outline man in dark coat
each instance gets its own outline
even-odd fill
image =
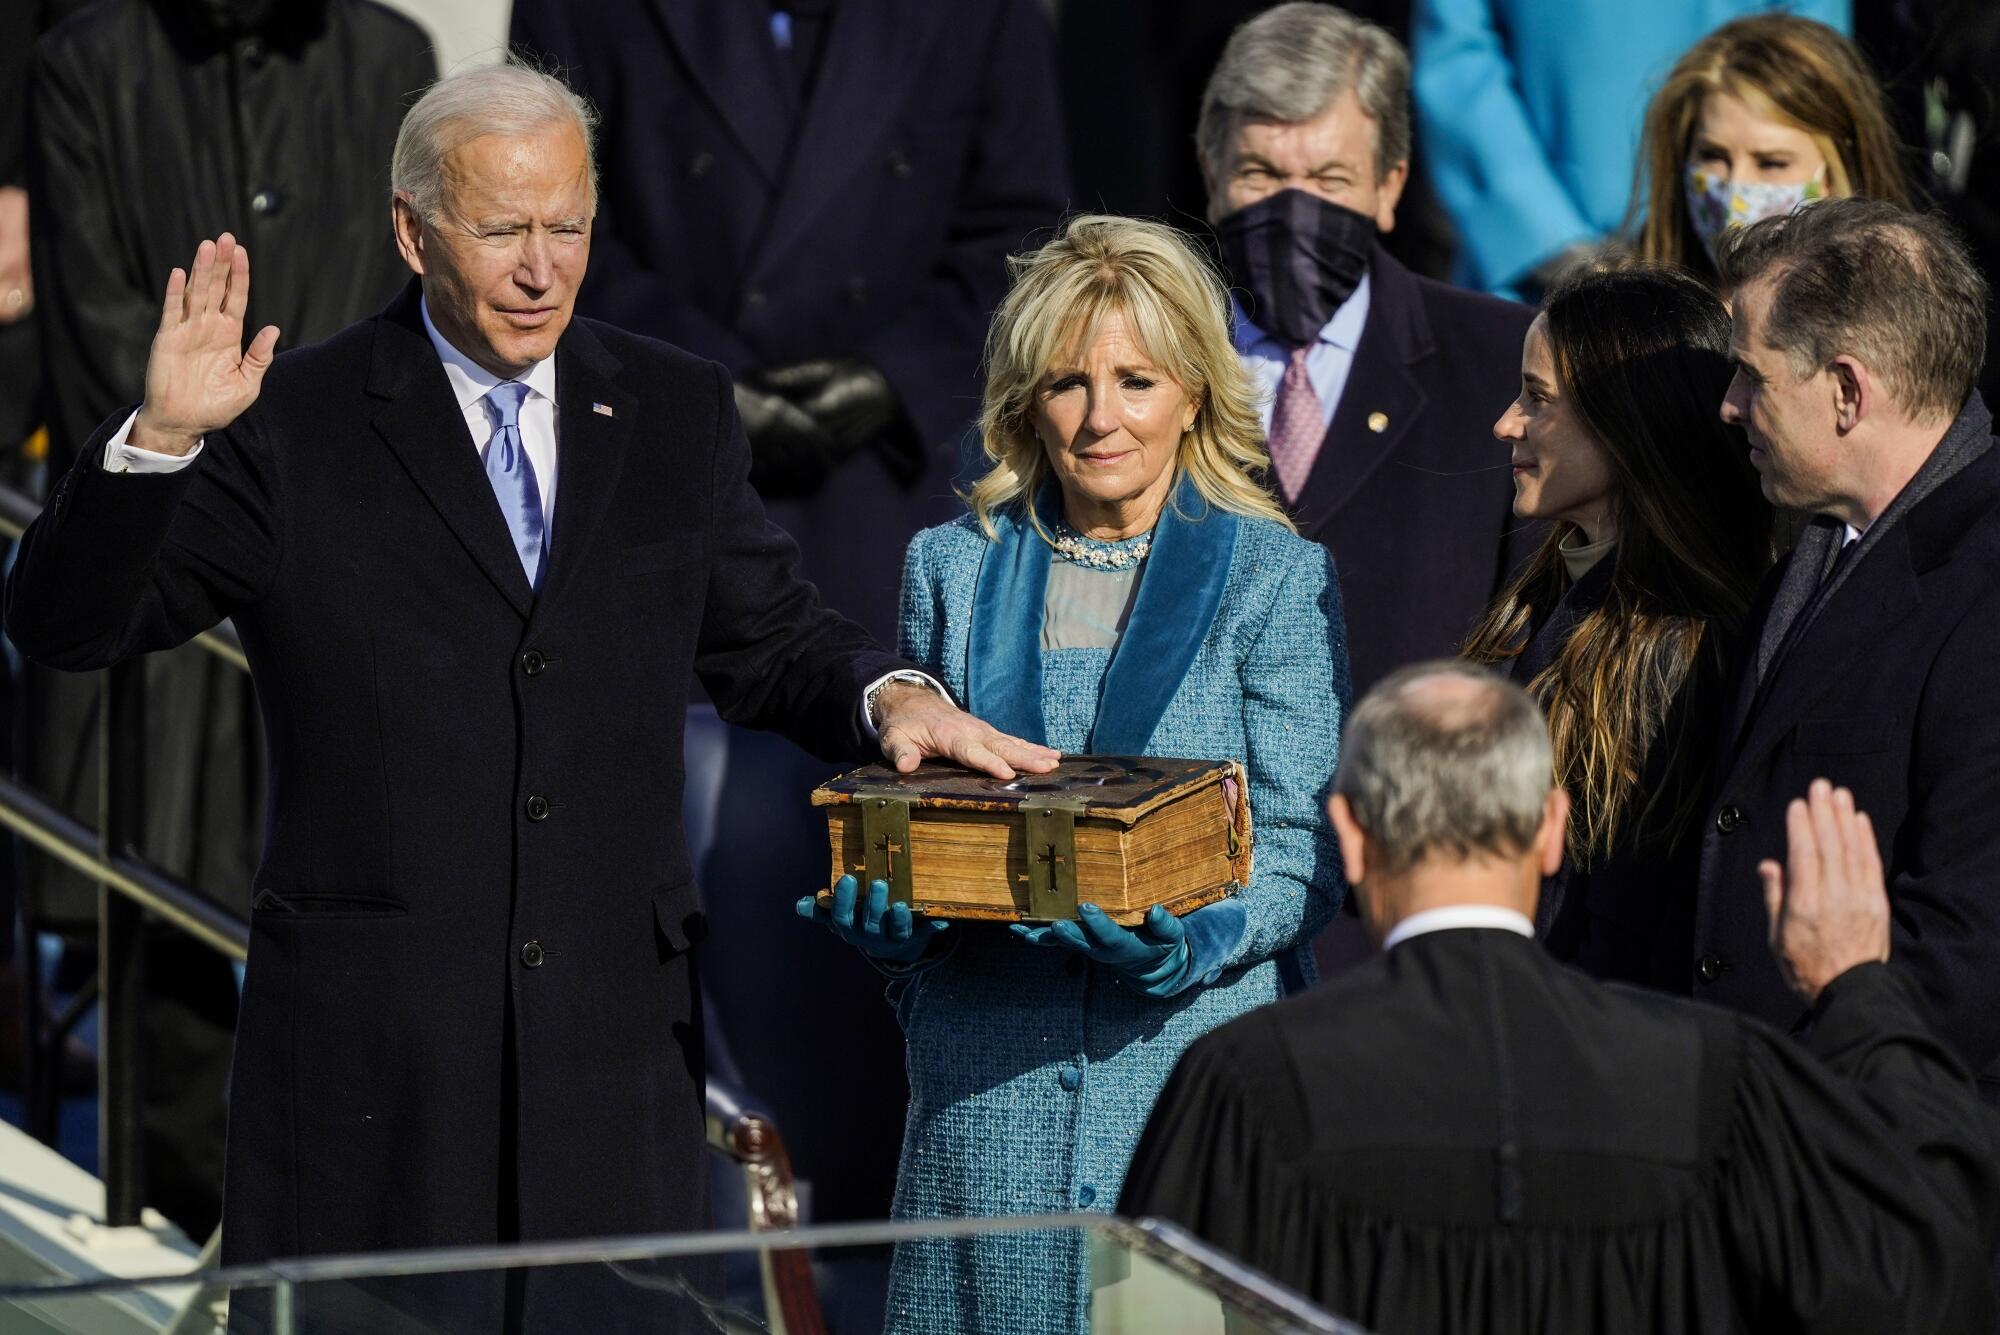
[[[397,243],[419,279],[382,314],[272,363],[275,327],[241,344],[250,262],[227,234],[169,280],[139,409],[100,425],[27,537],[10,585],[7,630],[31,657],[76,670],[179,642],[226,614],[242,632],[270,737],[272,810],[257,892],[233,1086],[223,1258],[234,1263],[310,1253],[684,1230],[704,1224],[701,1033],[692,954],[703,932],[679,819],[682,723],[690,679],[698,675],[727,719],[775,728],[825,756],[883,753],[905,768],[936,754],[1004,776],[1054,759],[965,716],[820,602],[747,484],[748,457],[721,367],[570,313],[589,255],[594,186],[586,110],[559,81],[515,66],[488,66],[440,82],[413,107],[398,136],[392,176]],[[497,1329],[491,1312],[463,1316],[461,1329]]]
[[[1231,38],[1204,94],[1197,143],[1208,187],[1208,213],[1239,296],[1236,338],[1247,366],[1272,397],[1268,423],[1275,485],[1304,533],[1331,548],[1339,572],[1357,693],[1399,665],[1454,652],[1538,538],[1540,529],[1513,519],[1511,476],[1491,426],[1518,392],[1522,341],[1535,313],[1525,306],[1451,288],[1414,275],[1383,251],[1377,236],[1394,228],[1410,155],[1409,61],[1390,34],[1327,4],[1282,4],[1239,27]]]
[[[378,309],[407,279],[379,209],[388,152],[404,109],[437,74],[426,36],[408,19],[365,0],[111,0],[56,25],[35,45],[28,148],[39,325],[43,331],[52,477],[66,470],[99,421],[140,395],[160,276],[225,227],[262,257],[253,320],[278,324],[295,345],[317,340]],[[149,716],[140,851],[239,914],[248,912],[263,802],[254,692],[240,671],[193,647],[149,658],[141,668]],[[199,1237],[212,1230],[221,1205],[221,1135],[237,986],[228,962],[163,926],[148,948],[155,1003],[146,1009],[145,1172],[149,1201]],[[31,672],[29,769],[36,784],[86,823],[97,822],[99,680]],[[88,922],[96,910],[96,885],[53,860],[36,854],[27,861],[40,911],[59,921]]]
[[[1550,782],[1551,751],[1539,711],[1522,689],[1462,664],[1441,663],[1388,678],[1353,712],[1331,803],[1347,872],[1385,954],[1303,996],[1243,1017],[1187,1052],[1153,1112],[1127,1181],[1120,1212],[1169,1218],[1372,1329],[1454,1335],[1905,1331],[1990,1330],[1994,1308],[1983,1261],[2000,1229],[2000,1136],[1967,1071],[1926,1026],[1921,993],[1890,963],[1890,910],[1871,833],[1848,792],[1819,781],[1784,813],[1790,860],[1747,873],[1813,1028],[1805,1046],[1748,1017],[1598,983],[1553,961],[1531,937],[1541,878],[1561,864],[1568,797]]]
[[[1875,821],[1895,915],[1897,960],[1928,994],[1940,1032],[1978,1074],[1989,1098],[2000,1097],[2000,779],[2000,709],[1992,687],[2000,640],[2000,452],[1992,449],[1992,417],[1974,387],[1985,345],[1987,285],[1944,223],[1876,201],[1829,201],[1734,236],[1723,280],[1735,291],[1733,351],[1739,367],[1721,411],[1744,428],[1768,499],[1815,516],[1789,557],[1768,580],[1743,653],[1715,764],[1713,797],[1706,814],[1685,984],[1697,996],[1789,1027],[1803,1010],[1763,948],[1766,924],[1747,878],[1781,849],[1784,801],[1820,773],[1849,788]]]
[[[958,513],[951,489],[961,439],[977,413],[981,348],[989,315],[1007,286],[1005,257],[1060,219],[1066,200],[1065,154],[1049,25],[1036,0],[763,0],[717,4],[702,0],[516,0],[511,21],[516,45],[555,61],[604,115],[607,174],[597,261],[580,303],[586,313],[716,359],[731,371],[753,451],[753,480],[803,551],[803,571],[829,599],[881,636],[893,632],[903,549],[912,533]]]

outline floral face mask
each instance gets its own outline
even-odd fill
[[[1805,183],[1783,184],[1738,181],[1695,163],[1689,163],[1684,173],[1684,195],[1691,223],[1713,262],[1716,241],[1725,230],[1788,214],[1801,205],[1825,197],[1819,173]]]

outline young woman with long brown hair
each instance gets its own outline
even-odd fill
[[[1783,13],[1740,18],[1716,29],[1683,54],[1651,102],[1645,118],[1629,230],[1640,259],[1683,266],[1714,286],[1713,242],[1720,233],[1825,197],[1861,196],[1909,205],[1909,191],[1881,90],[1855,44],[1825,24]]]
[[[1569,858],[1546,892],[1539,926],[1552,951],[1600,975],[1686,990],[1691,927],[1677,886],[1693,884],[1691,825],[1699,810],[1728,670],[1727,647],[1745,620],[1771,554],[1772,517],[1738,431],[1722,424],[1717,411],[1731,376],[1729,317],[1715,294],[1695,277],[1661,265],[1579,273],[1556,287],[1524,341],[1521,393],[1493,429],[1511,448],[1518,517],[1551,520],[1549,537],[1474,630],[1464,656],[1505,669],[1537,698],[1548,716],[1558,778],[1572,798]]]

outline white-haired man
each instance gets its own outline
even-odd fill
[[[1562,858],[1569,798],[1551,783],[1551,749],[1540,713],[1521,689],[1466,664],[1435,663],[1392,674],[1358,705],[1349,722],[1331,806],[1348,877],[1383,954],[1306,995],[1236,1020],[1190,1048],[1158,1103],[1129,1175],[1120,1211],[1172,1219],[1371,1329],[1471,1335],[1622,1331],[1964,1331],[1993,1328],[1985,1261],[2000,1224],[2000,1143],[1969,1075],[1927,1027],[1920,991],[1889,958],[1889,911],[1872,829],[1848,792],[1820,781],[1788,807],[1789,860],[1759,867],[1775,953],[1814,1022],[1804,1045],[1745,1016],[1600,984],[1553,961],[1531,938],[1535,898]]]
[[[139,408],[101,426],[27,537],[12,582],[7,630],[26,653],[60,668],[87,669],[182,640],[229,615],[251,658],[271,743],[272,797],[233,1078],[224,1259],[690,1229],[705,1222],[701,1028],[691,951],[703,932],[679,819],[681,724],[692,674],[728,719],[779,729],[827,756],[879,750],[904,768],[937,754],[1002,775],[1048,768],[1054,755],[972,721],[819,601],[746,482],[748,455],[720,367],[570,314],[588,258],[596,194],[589,109],[552,77],[497,65],[440,81],[408,113],[391,164],[395,236],[417,281],[381,315],[273,362],[274,328],[242,344],[249,257],[225,234],[170,277]]]

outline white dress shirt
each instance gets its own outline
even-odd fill
[[[1530,919],[1517,911],[1496,905],[1465,904],[1444,906],[1418,912],[1402,919],[1388,934],[1383,943],[1384,952],[1413,937],[1439,931],[1469,928],[1506,930],[1532,939],[1535,929]]]
[[[519,412],[518,423],[540,492],[545,528],[552,528],[557,481],[556,357],[553,353],[516,378],[531,390]],[[424,327],[442,363],[444,371],[467,428],[469,441],[482,457],[499,423],[484,397],[503,381],[455,348],[439,332],[429,316],[427,300],[420,303]],[[201,452],[201,440],[184,457],[143,450],[128,443],[137,412],[133,412],[106,448],[103,467],[113,473],[167,473],[188,466]]]
[[[1349,375],[1370,307],[1370,278],[1366,275],[1323,327],[1307,356],[1307,371],[1320,405],[1324,426],[1329,427]],[[1261,417],[1266,432],[1270,427],[1277,393],[1288,363],[1290,348],[1255,324],[1232,297],[1234,342],[1243,363],[1261,392]]]

